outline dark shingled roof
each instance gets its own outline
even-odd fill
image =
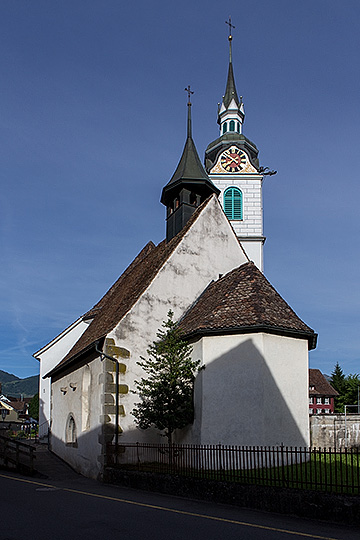
[[[199,189],[202,194],[207,197],[212,193],[220,194],[220,190],[212,183],[202,164],[192,137],[191,104],[188,102],[188,112],[187,137],[181,158],[173,175],[167,185],[162,189],[161,201],[166,207],[173,196],[174,191],[180,184],[190,189]]]
[[[197,208],[183,229],[169,242],[163,241],[157,246],[149,242],[98,303],[85,314],[84,319],[93,319],[88,327],[65,357],[48,375],[58,371],[67,365],[80,354],[91,346],[94,342],[103,338],[116,326],[141,296],[166,261],[178,245],[191,226],[211,199],[210,197]]]
[[[229,63],[228,75],[225,93],[223,100],[223,101],[225,108],[228,108],[232,99],[234,99],[237,106],[239,107],[240,103],[237,93],[235,84],[235,80],[233,71],[232,62]]]
[[[327,396],[331,397],[340,395],[338,393],[331,385],[326,379],[319,369],[309,369],[309,388],[314,387],[314,390],[309,389],[309,395],[311,396],[316,395]]]
[[[257,267],[252,262],[243,264],[215,282],[212,282],[180,321],[180,327],[187,337],[208,334],[258,332],[262,331],[307,339],[309,343],[309,348],[315,348],[317,335],[295,313],[276,291]]]

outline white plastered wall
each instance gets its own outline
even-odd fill
[[[181,435],[181,442],[192,442],[195,437],[200,438],[196,443],[213,444],[274,446],[283,444],[287,446],[309,446],[308,387],[308,349],[306,340],[261,333],[236,335],[203,337],[194,345],[193,358],[200,358],[206,369],[199,374],[195,386],[195,421],[191,429]]]
[[[98,357],[87,364],[64,376],[59,380],[52,383],[52,415],[51,450],[72,466],[75,470],[88,477],[97,479],[102,471],[102,464],[100,459],[102,448],[98,438],[101,434],[102,424],[101,414],[102,410],[102,391],[103,364]],[[76,444],[69,444],[66,434],[67,424],[70,414],[74,417],[76,429]]]
[[[125,415],[121,420],[122,434],[119,441],[141,441],[158,440],[158,432],[141,431],[135,427],[134,420],[131,412],[138,399],[131,391],[135,388],[134,381],[143,376],[142,370],[137,364],[141,356],[146,356],[147,347],[156,339],[156,334],[170,309],[174,312],[174,320],[179,319],[212,280],[217,280],[220,274],[224,274],[244,263],[247,259],[216,198],[214,196],[204,209],[160,271],[144,293],[123,319],[107,337],[114,339],[117,346],[125,348],[130,351],[130,357],[125,374],[121,376],[120,384],[126,384],[130,391],[120,397],[120,404],[124,407]]]
[[[56,338],[36,353],[34,355],[40,362],[39,395],[39,438],[47,436],[50,425],[50,417],[51,385],[50,378],[42,378],[50,371],[63,359],[83,333],[88,328],[88,324],[82,321],[82,319],[79,319],[65,330]]]

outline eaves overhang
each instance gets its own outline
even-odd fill
[[[61,373],[71,371],[75,364],[79,363],[86,358],[93,354],[98,355],[95,348],[97,344],[102,347],[106,336],[102,336],[93,342],[76,354],[68,359],[64,362],[60,362],[57,366],[43,376],[43,379],[52,378],[61,374]]]
[[[209,196],[211,193],[215,193],[219,197],[220,191],[213,183],[210,179],[202,179],[186,178],[186,177],[177,180],[168,185],[163,188],[161,197],[160,202],[166,206],[172,199],[174,195],[173,194],[179,191],[179,188],[182,187],[199,192],[205,196]]]
[[[197,329],[192,332],[186,333],[182,336],[188,341],[205,336],[211,336],[230,335],[243,334],[264,333],[300,339],[304,339],[308,341],[308,350],[312,350],[316,348],[318,334],[301,331],[287,328],[270,326],[268,325],[256,325],[252,326],[243,326],[219,328],[214,329],[212,328],[205,328]]]

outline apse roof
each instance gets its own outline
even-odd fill
[[[315,348],[317,334],[301,320],[253,263],[248,262],[233,270],[215,282],[212,282],[180,321],[180,327],[187,337],[208,334],[258,332],[262,331],[276,334],[294,336],[308,340],[310,349]]]

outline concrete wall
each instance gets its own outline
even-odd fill
[[[360,448],[360,415],[351,414],[346,416],[346,424],[344,415],[314,415],[310,417],[311,443],[311,447],[330,448],[337,450],[347,448]]]
[[[129,488],[146,490],[195,499],[212,501],[217,503],[257,509],[264,511],[280,514],[296,515],[305,518],[344,523],[348,525],[360,525],[360,500],[359,496],[353,496],[336,493],[325,493],[318,491],[278,488],[254,485],[245,485],[235,482],[223,482],[192,478],[176,475],[166,475],[125,470],[107,469],[105,481],[111,483]],[[280,538],[284,535],[275,534],[275,538]],[[250,532],[248,538],[252,537]]]
[[[195,387],[195,420],[192,428],[180,435],[180,442],[194,442],[204,444],[245,445],[262,445],[309,446],[308,387],[308,358],[307,341],[303,340],[266,334],[249,334],[214,337],[205,337],[194,348],[192,357],[201,359],[205,369],[198,376]],[[197,439],[199,432],[201,440]]]

